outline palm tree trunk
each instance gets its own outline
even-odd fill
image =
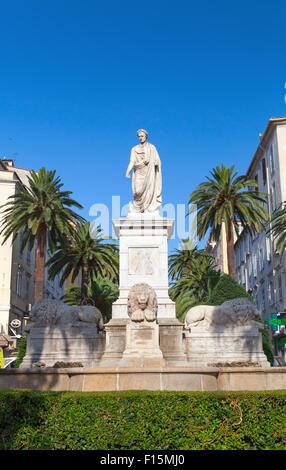
[[[227,250],[228,268],[228,272],[231,277],[236,280],[236,272],[235,259],[234,242],[234,238],[233,223],[230,221],[228,225],[227,236]]]
[[[46,251],[46,228],[43,223],[39,228],[37,235],[37,249],[36,253],[37,259],[36,265],[35,280],[35,296],[34,301],[35,303],[39,300],[43,298],[44,294],[45,278],[45,273]]]
[[[81,290],[81,305],[87,305],[88,303],[88,295],[89,277],[89,272],[87,267],[86,267],[82,269],[82,273]]]

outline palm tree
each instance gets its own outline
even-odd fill
[[[170,292],[171,298],[175,300],[179,297],[186,292],[192,291],[199,294],[202,289],[204,292],[208,293],[211,283],[212,277],[216,277],[220,271],[216,271],[215,268],[216,267],[214,259],[209,253],[205,252],[203,256],[193,259],[191,269],[188,273],[182,276],[178,279],[171,283]]]
[[[61,276],[60,285],[62,286],[67,278],[72,275],[71,279],[72,283],[81,273],[81,305],[88,304],[88,289],[91,279],[100,277],[108,279],[112,281],[118,281],[119,261],[118,248],[110,237],[108,243],[104,242],[102,230],[99,226],[94,231],[93,225],[86,221],[78,223],[72,236],[67,236],[47,263],[49,268],[48,273],[51,279],[62,272]]]
[[[168,264],[169,262],[169,275],[172,280],[179,279],[183,276],[188,276],[192,272],[193,266],[197,259],[201,257],[208,256],[209,258],[209,254],[205,251],[207,250],[199,249],[195,246],[194,246],[193,242],[188,239],[184,239],[180,244],[180,248],[175,250],[169,257]]]
[[[276,242],[276,248],[277,252],[280,252],[281,258],[286,248],[286,201],[277,208],[272,217],[269,221],[270,227],[267,231],[267,233],[272,232],[273,237]]]
[[[0,233],[3,234],[3,244],[12,235],[12,244],[22,229],[23,233],[21,248],[22,252],[28,242],[31,250],[36,242],[37,246],[36,254],[37,258],[35,280],[35,302],[42,298],[44,293],[45,269],[47,242],[52,251],[58,242],[65,236],[72,233],[75,221],[82,220],[80,216],[69,208],[73,206],[82,209],[81,205],[70,197],[71,191],[61,191],[62,185],[60,177],[55,176],[56,171],[48,171],[43,167],[37,172],[32,171],[28,179],[28,185],[22,185],[19,191],[15,194],[9,197],[10,200],[0,208],[4,208],[3,227]]]
[[[176,302],[177,317],[183,322],[186,312],[192,307],[196,305],[205,303],[210,297],[221,276],[221,272],[214,269],[216,268],[213,257],[204,250],[199,250],[205,253],[193,259],[191,268],[188,273],[183,275],[172,283],[169,291],[171,299]]]
[[[116,284],[109,280],[105,279],[98,278],[92,280],[88,288],[88,292],[87,303],[96,307],[100,310],[103,316],[105,323],[111,318],[112,307],[112,303],[118,298],[119,292],[117,284]],[[69,286],[66,290],[65,294],[62,298],[66,304],[71,305],[81,305],[81,288],[78,286]]]
[[[212,178],[207,177],[207,181],[200,184],[190,195],[189,204],[194,205],[189,209],[189,214],[197,209],[197,233],[200,240],[204,237],[210,228],[215,240],[218,241],[221,234],[221,228],[223,224],[225,225],[227,244],[228,270],[231,276],[236,279],[234,247],[234,230],[238,231],[238,224],[252,233],[259,232],[263,229],[263,224],[269,215],[264,206],[265,202],[264,195],[266,194],[250,188],[257,188],[258,184],[255,180],[250,180],[246,175],[238,176],[238,172],[234,172],[234,164],[228,169],[223,163],[221,167],[217,166],[210,172]]]

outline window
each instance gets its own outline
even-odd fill
[[[17,275],[17,284],[16,288],[17,294],[18,296],[22,296],[23,280],[23,268],[19,266],[18,268]]]
[[[258,175],[256,174],[254,178],[257,184],[258,185],[254,188],[256,192],[257,191],[259,190],[258,183]]]
[[[240,264],[240,243],[238,243],[237,248],[237,266],[241,265]]]
[[[274,292],[273,281],[271,281],[273,280],[269,281],[268,290],[268,299],[270,304],[272,304],[274,300]]]
[[[274,212],[276,208],[277,204],[276,186],[275,182],[274,181],[270,189],[271,203],[272,212]]]
[[[241,280],[242,284],[245,284],[245,270],[243,266],[242,265],[241,272]]]
[[[281,273],[279,273],[278,276],[278,292],[279,300],[283,300],[283,295],[282,284],[282,280]]]
[[[249,255],[251,250],[251,241],[250,234],[247,234],[246,243],[246,254]]]
[[[244,247],[245,243],[244,242],[244,238],[241,238],[240,248],[241,252],[241,262],[245,261],[244,260],[245,253],[244,252]]]
[[[28,302],[30,298],[30,284],[31,276],[30,274],[26,274],[26,288],[25,297]]]
[[[257,275],[257,261],[256,259],[257,257],[254,253],[252,256],[252,260],[253,276],[256,277]]]
[[[253,273],[252,259],[251,255],[248,259],[248,268],[249,276],[251,277]]]
[[[261,285],[261,295],[262,305],[262,309],[265,310],[265,290],[263,285]]]
[[[266,171],[266,167],[265,158],[263,158],[262,161],[262,172],[263,182],[264,186],[266,184],[267,176]]]
[[[270,239],[267,235],[266,237],[266,258],[269,263],[271,259],[270,243]]]
[[[259,267],[260,271],[262,271],[264,266],[263,259],[263,248],[260,248],[259,251]]]
[[[273,147],[272,143],[270,147],[270,152],[269,156],[270,160],[270,164],[271,174],[273,173],[275,169],[274,164],[273,148]]]
[[[30,245],[28,242],[27,249],[27,263],[30,264],[31,262],[31,252]]]
[[[19,256],[22,257],[23,252],[22,254],[21,249],[23,238],[23,232],[21,229],[19,236]]]

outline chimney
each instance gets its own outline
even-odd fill
[[[14,161],[13,159],[9,159],[3,158],[2,161],[5,165],[10,167],[14,167]]]

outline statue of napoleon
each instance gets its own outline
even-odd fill
[[[132,182],[132,188],[134,201],[129,203],[131,213],[153,213],[158,211],[162,203],[162,186],[161,163],[158,153],[155,146],[147,142],[148,132],[143,129],[136,131],[140,144],[132,148],[131,153],[130,162],[127,169],[126,177],[130,179],[130,173],[133,169]]]

